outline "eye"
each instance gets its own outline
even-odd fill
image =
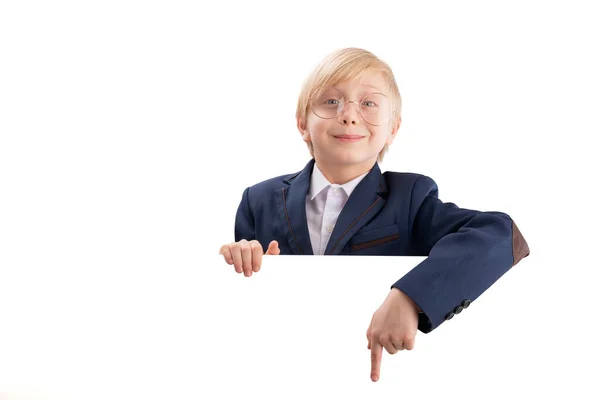
[[[335,99],[329,99],[325,101],[325,104],[334,105],[338,104],[339,101]]]
[[[364,105],[368,107],[375,107],[378,105],[375,102],[371,101],[364,101],[363,104]]]

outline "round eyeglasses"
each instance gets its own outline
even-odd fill
[[[310,107],[314,114],[323,119],[332,119],[338,117],[343,111],[346,103],[353,103],[357,105],[358,112],[362,119],[370,125],[379,126],[386,124],[392,119],[393,113],[391,102],[384,94],[375,92],[366,94],[359,102],[346,100],[341,92],[337,88],[329,86],[317,89],[309,100]]]

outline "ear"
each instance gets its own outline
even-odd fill
[[[387,138],[386,143],[387,145],[391,145],[395,138],[397,134],[401,124],[401,119],[399,116],[397,119],[392,121],[391,124],[392,124],[390,133]]]
[[[306,125],[304,120],[303,122],[298,116],[297,119],[297,125],[299,132],[300,132],[303,139],[307,144],[311,141],[310,134],[306,129]]]

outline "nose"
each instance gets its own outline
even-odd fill
[[[358,104],[352,101],[346,101],[343,108],[339,114],[339,118],[338,119],[341,124],[346,125],[357,125],[359,121],[358,110]]]

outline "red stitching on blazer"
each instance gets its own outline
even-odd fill
[[[349,225],[348,227],[338,239],[332,249],[330,253],[330,254],[334,254],[335,249],[341,240],[347,233],[357,221],[369,212],[371,208],[373,208],[377,202],[382,198],[378,197],[372,205]]]
[[[392,241],[396,240],[397,239],[401,237],[398,233],[383,237],[378,239],[372,240],[358,244],[352,245],[351,248],[353,250],[361,250],[372,247]]]
[[[299,245],[293,232],[290,219],[289,218],[287,211],[285,195],[285,190],[286,189],[282,188],[283,201],[284,209],[287,221],[295,243],[302,254],[304,254],[303,250],[302,249]]]

